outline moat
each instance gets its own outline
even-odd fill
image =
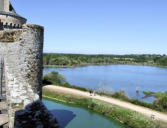
[[[85,109],[78,106],[73,106],[66,104],[58,103],[50,101],[43,99],[43,102],[46,106],[52,113],[56,118],[58,120],[59,124],[62,128],[126,128],[128,127],[124,126],[118,122],[115,121],[111,119],[105,117],[92,111],[88,110]]]

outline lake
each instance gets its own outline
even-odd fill
[[[120,90],[125,90],[127,94],[129,97],[141,100],[152,102],[153,98],[142,99],[143,95],[142,91],[149,91],[158,92],[158,91],[162,92],[167,91],[167,68],[154,67],[150,66],[144,66],[124,65],[107,65],[103,66],[88,66],[84,67],[68,68],[45,68],[43,72],[44,74],[48,73],[52,71],[57,71],[61,74],[65,76],[67,80],[70,84],[75,85],[82,87],[95,89],[96,90],[99,88],[104,88],[107,90],[115,91]],[[137,88],[139,90],[139,94],[135,93]]]
[[[43,99],[43,102],[46,106],[52,113],[56,118],[62,128],[128,128],[111,119],[106,118],[94,112],[89,110],[89,111],[85,109],[78,107],[65,104],[62,104],[46,100]]]

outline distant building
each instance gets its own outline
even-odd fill
[[[9,29],[13,29],[22,28],[22,25],[26,23],[27,20],[26,19],[22,17],[17,14],[9,0],[0,0],[0,30]]]

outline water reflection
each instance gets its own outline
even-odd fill
[[[76,106],[52,102],[53,101],[44,100],[43,98],[43,102],[46,106],[52,113],[57,119],[57,120],[62,128],[127,128],[126,126],[122,125],[118,122],[115,121],[110,118],[110,119],[95,113],[93,111],[89,111],[87,110]]]
[[[60,110],[56,109],[58,110],[51,110],[51,112],[57,120],[58,121],[60,126],[62,127],[60,128],[65,128],[76,116],[72,111],[66,110]]]

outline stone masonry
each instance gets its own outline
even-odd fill
[[[14,126],[14,122],[15,112],[19,110],[25,109],[26,106],[40,99],[41,99],[42,94],[41,90],[42,69],[43,64],[42,64],[43,42],[43,27],[35,25],[31,25],[27,24],[25,26],[24,24],[22,29],[12,29],[10,30],[0,31],[0,58],[3,58],[4,62],[5,78],[6,90],[7,94],[6,95],[8,106],[9,124],[9,128],[11,128]]]

